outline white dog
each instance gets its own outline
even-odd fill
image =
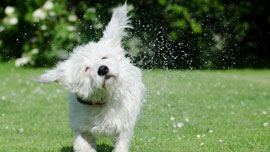
[[[75,48],[73,52],[68,59],[58,64],[56,68],[48,71],[39,77],[39,81],[45,83],[56,82],[65,87],[70,93],[69,111],[71,128],[75,135],[74,144],[74,152],[96,152],[95,136],[111,136],[115,145],[113,152],[127,152],[129,147],[130,141],[132,137],[136,118],[139,113],[143,97],[143,93],[145,88],[142,82],[141,73],[140,69],[132,65],[129,59],[125,57],[125,51],[121,45],[121,40],[124,33],[124,29],[130,27],[128,13],[126,4],[115,9],[111,19],[104,32],[103,36],[99,42],[89,42],[88,44]]]

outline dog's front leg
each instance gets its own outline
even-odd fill
[[[75,134],[74,144],[73,146],[74,152],[96,152],[96,149],[95,140],[90,134],[86,133],[79,133]]]
[[[113,142],[114,142],[115,146],[114,150],[112,151],[115,152],[128,152],[130,142],[133,135],[133,130],[124,130],[126,131],[121,131],[116,137]]]

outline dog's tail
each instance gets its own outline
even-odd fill
[[[101,40],[104,41],[108,41],[113,43],[113,45],[121,45],[121,41],[122,37],[124,34],[124,29],[127,28],[131,28],[133,27],[129,24],[130,22],[129,18],[127,15],[128,11],[127,7],[127,3],[123,4],[125,5],[115,8],[113,12],[112,17],[104,32],[103,31],[103,36]]]

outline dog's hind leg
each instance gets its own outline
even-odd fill
[[[76,134],[75,135],[74,144],[73,146],[74,152],[96,152],[96,147],[95,138],[92,137],[91,134],[87,133],[78,133]]]
[[[129,146],[133,133],[133,131],[131,130],[124,130],[126,131],[121,131],[117,137],[113,140],[114,145],[115,143],[115,147],[113,151],[114,152],[128,152]]]

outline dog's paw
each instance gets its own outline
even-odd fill
[[[73,148],[74,146],[74,152],[96,152],[95,148],[90,145],[92,144],[89,144],[87,140],[86,140],[80,135],[76,137],[74,143]]]
[[[74,146],[74,152],[96,152],[96,150],[89,146],[79,146],[81,147],[77,146]]]
[[[111,152],[128,152],[128,148],[118,148],[120,147],[113,149],[113,151]]]

